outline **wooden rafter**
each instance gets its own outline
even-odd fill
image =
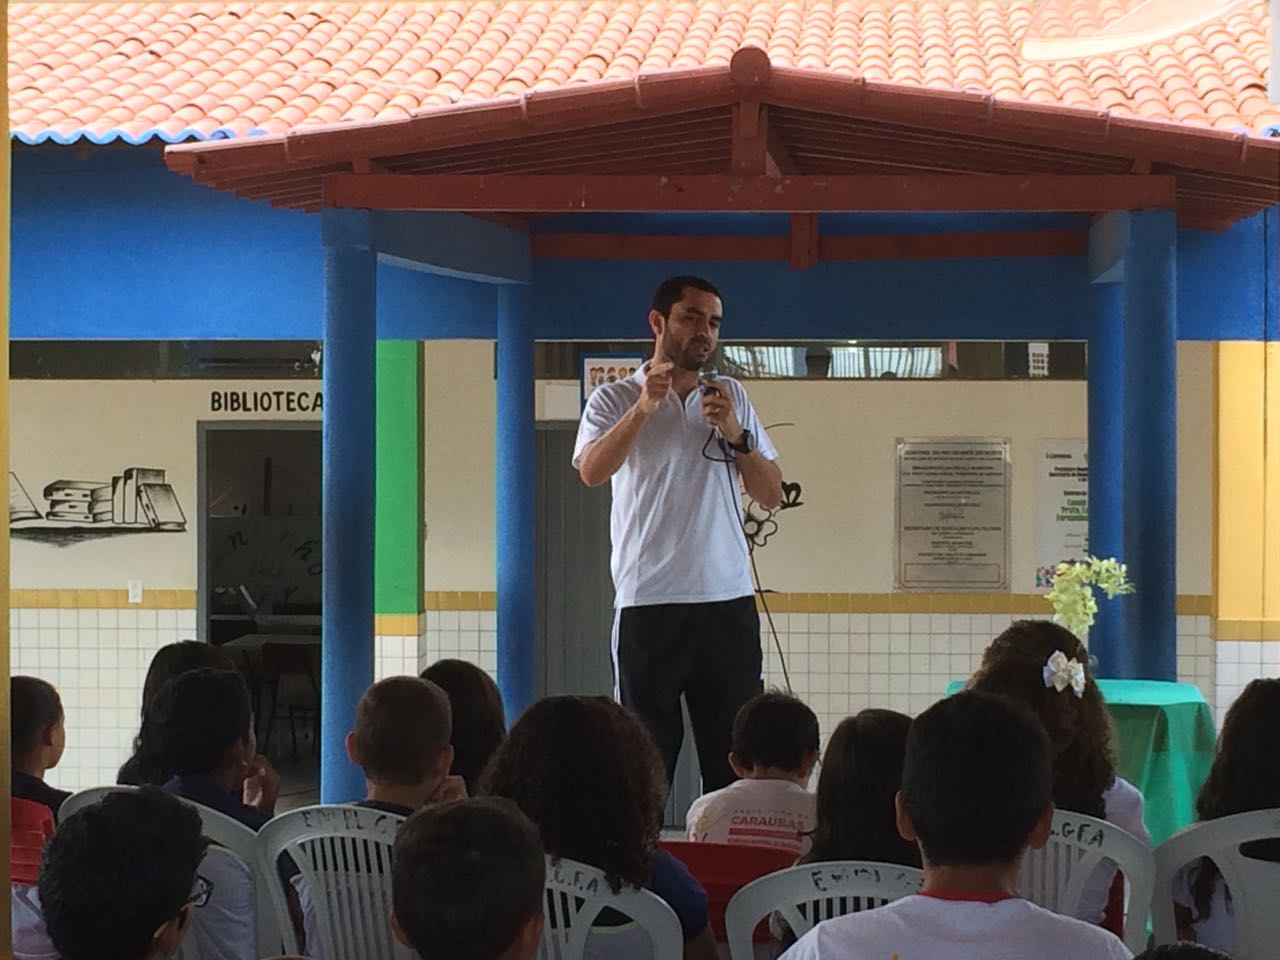
[[[767,146],[768,158],[772,168],[769,172],[776,176],[793,176],[801,173],[801,169],[795,160],[780,128],[775,124],[769,124],[767,131],[768,135]]]

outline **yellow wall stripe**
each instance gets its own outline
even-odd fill
[[[1214,591],[1216,617],[1225,622],[1280,622],[1280,343],[1234,342],[1218,343],[1216,351],[1215,392]]]
[[[1002,613],[1049,614],[1050,608],[1044,594],[955,593],[912,593],[864,594],[842,593],[769,593],[766,599],[772,612],[885,613],[949,613],[997,614]],[[490,592],[427,591],[424,596],[424,609],[432,611],[496,610],[496,593]],[[1188,595],[1178,597],[1177,611],[1179,615],[1211,615],[1211,600],[1210,596]]]

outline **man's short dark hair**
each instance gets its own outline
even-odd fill
[[[45,848],[39,883],[39,896],[48,933],[62,960],[138,960],[149,955],[156,930],[175,918],[192,898],[197,869],[205,850],[200,819],[194,808],[153,786],[135,791],[115,792],[63,821]]]
[[[668,278],[660,283],[654,293],[651,303],[651,309],[668,318],[673,305],[681,300],[686,290],[691,289],[711,294],[723,300],[720,290],[709,281],[701,277],[690,275],[681,275]]]
[[[12,676],[10,681],[11,731],[11,746],[13,759],[20,759],[40,745],[40,739],[46,729],[63,719],[63,707],[58,693],[52,685],[36,677],[24,676]]]
[[[207,774],[216,771],[230,746],[249,737],[252,721],[252,709],[247,688],[242,678],[234,671],[203,668],[181,674],[166,683],[157,695],[144,724],[147,741],[155,743],[155,751],[165,771],[170,775]]]
[[[449,745],[451,734],[451,707],[447,694],[434,682],[411,676],[396,676],[374,683],[365,693],[357,705],[354,734],[356,753],[368,779],[383,783],[409,785],[420,783],[427,775],[443,749]]]
[[[512,801],[490,797],[431,806],[413,815],[400,827],[393,850],[393,907],[397,923],[412,947],[425,960],[494,960],[509,949],[530,919],[542,912],[545,880],[545,860],[537,829]]]
[[[1046,732],[1029,708],[1005,698],[976,692],[964,692],[938,702],[915,719],[908,736],[901,791],[904,807],[917,835],[924,860],[931,865],[970,866],[1013,862],[1022,852],[1041,814],[1052,801],[1052,752]]]
[[[739,709],[733,722],[731,751],[739,763],[746,768],[774,768],[787,771],[799,771],[807,758],[817,753],[819,746],[819,725],[816,715],[805,703],[793,696],[778,692],[767,692],[754,697]]]
[[[1195,943],[1183,941],[1178,943],[1153,946],[1133,959],[1135,960],[1231,960],[1229,955],[1216,949]]]

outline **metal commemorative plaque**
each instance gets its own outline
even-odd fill
[[[988,438],[932,438],[897,440],[895,516],[895,591],[1001,591],[1009,588],[1011,470],[1008,440]]]

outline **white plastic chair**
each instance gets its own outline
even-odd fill
[[[1107,865],[1117,867],[1127,882],[1124,939],[1131,952],[1139,953],[1145,948],[1147,937],[1146,923],[1155,881],[1155,863],[1152,851],[1145,842],[1107,821],[1062,810],[1055,810],[1050,839],[1043,849],[1028,851],[1022,865],[1019,892],[1027,900],[1060,914],[1074,917],[1078,914],[1086,885],[1098,869]]]
[[[231,860],[246,872],[252,883],[254,934],[257,954],[276,952],[281,948],[284,927],[288,927],[288,912],[280,913],[275,910],[271,897],[269,876],[263,872],[258,834],[231,817],[196,803],[191,803],[201,816],[203,834],[215,843],[222,850],[212,849],[205,856],[224,857]],[[188,947],[184,944],[182,960],[209,960],[198,956],[187,957]],[[197,916],[193,934],[198,933],[201,918]],[[215,885],[212,903],[217,901],[218,891]]]
[[[1240,851],[1240,845],[1259,840],[1280,840],[1280,808],[1239,814],[1194,824],[1174,834],[1155,850],[1156,872],[1156,893],[1152,904],[1155,944],[1173,943],[1178,939],[1171,892],[1174,879],[1181,869],[1203,857],[1209,857],[1217,867],[1230,894],[1235,930],[1234,957],[1238,960],[1272,960],[1280,940],[1280,911],[1277,907],[1276,892],[1280,887],[1280,863],[1246,857]]]
[[[109,794],[115,792],[133,790],[133,787],[113,785],[88,788],[75,793],[64,801],[57,812],[59,822],[64,821],[86,807],[98,803]]]
[[[288,893],[276,865],[286,853],[299,869],[299,896],[305,894],[308,906],[314,913],[314,934],[319,943],[306,945],[306,954],[333,960],[414,960],[414,954],[396,940],[391,930],[392,894],[391,855],[395,834],[404,817],[355,806],[325,805],[302,808],[276,817],[259,831],[259,851],[278,916],[288,917]],[[301,953],[292,927],[282,924],[286,953]]]
[[[650,891],[624,888],[617,894],[613,893],[602,870],[576,861],[548,856],[543,930],[538,960],[582,960],[592,935],[592,924],[602,910],[609,908],[631,919],[649,937],[653,960],[677,960],[682,956],[684,943],[679,920],[669,905]]]
[[[184,799],[201,817],[201,832],[222,850],[213,848],[205,856],[209,869],[226,877],[242,871],[252,885],[251,901],[254,906],[252,919],[257,954],[277,952],[281,947],[283,928],[288,927],[288,912],[276,914],[270,897],[269,886],[262,872],[258,838],[255,832],[236,820],[212,809]],[[198,910],[193,922],[193,928],[183,942],[175,960],[218,960],[216,953],[208,948],[209,942],[218,943],[222,937],[201,935],[202,916]],[[63,821],[86,807],[98,802],[112,792],[136,790],[131,786],[118,785],[90,788],[79,792],[67,799],[59,809],[59,820]],[[215,883],[213,895],[215,908],[220,886]],[[223,889],[223,897],[231,892]],[[210,915],[210,925],[215,919]]]
[[[923,871],[912,867],[868,861],[835,861],[800,865],[773,873],[747,884],[733,896],[726,908],[725,923],[731,960],[750,960],[753,956],[752,933],[761,919],[777,911],[798,938],[822,921],[847,914],[875,908],[908,895],[918,893],[923,883]]]

